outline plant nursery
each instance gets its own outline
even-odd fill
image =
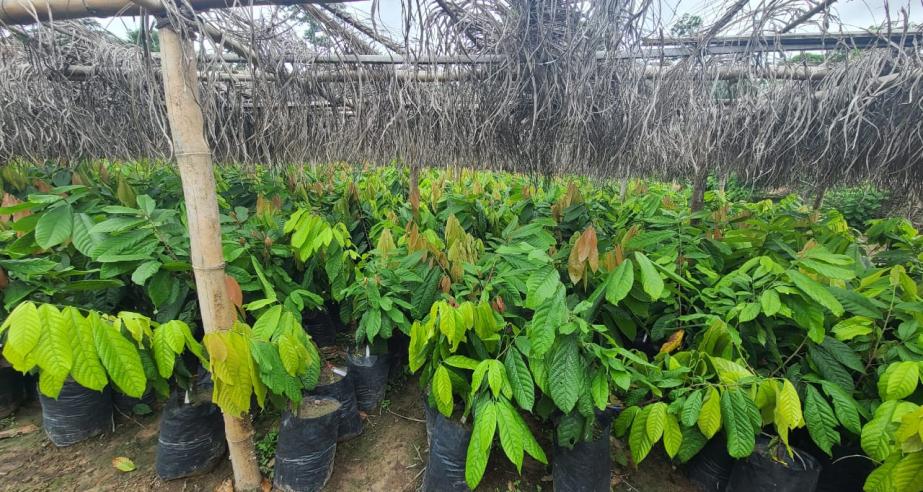
[[[536,491],[923,492],[923,238],[916,229],[923,223],[923,5],[840,0],[378,0],[352,3],[315,0],[0,0],[0,491]]]

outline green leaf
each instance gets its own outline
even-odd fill
[[[526,307],[533,308],[541,304],[554,295],[560,283],[560,277],[558,271],[550,266],[536,270],[531,274],[526,283],[527,291],[527,302]]]
[[[867,335],[873,333],[873,321],[868,318],[855,316],[840,321],[835,324],[831,330],[836,338],[841,341],[849,341],[857,337]]]
[[[732,457],[740,459],[748,456],[753,452],[756,437],[755,430],[751,424],[749,406],[754,404],[741,390],[728,388],[722,393],[720,399],[721,413],[727,441],[727,450]]]
[[[509,460],[516,465],[518,471],[521,473],[522,463],[524,456],[524,449],[523,445],[525,440],[524,434],[529,432],[528,429],[520,425],[520,421],[516,417],[515,410],[507,399],[502,399],[496,404],[497,412],[497,424],[501,445]]]
[[[531,356],[538,357],[544,355],[553,345],[557,328],[565,322],[567,317],[567,307],[564,299],[565,293],[563,285],[559,283],[559,287],[552,298],[536,307],[534,314],[526,329],[531,345]]]
[[[892,476],[895,467],[899,461],[899,456],[895,454],[891,456],[883,463],[872,471],[867,478],[863,487],[864,492],[895,492],[896,488],[893,482]]]
[[[73,363],[73,354],[70,344],[71,340],[70,325],[59,310],[55,306],[48,304],[43,304],[38,307],[38,313],[42,328],[38,344],[35,347],[33,354],[35,361],[42,371],[54,380],[65,380],[68,376]]]
[[[635,252],[635,258],[638,263],[643,290],[654,300],[658,300],[664,289],[664,282],[660,275],[649,259],[641,252]]]
[[[157,308],[169,302],[176,284],[175,280],[168,271],[162,270],[154,275],[150,281],[147,288],[148,295],[152,302]]]
[[[440,413],[447,417],[451,417],[453,411],[454,403],[452,393],[452,383],[447,369],[443,365],[439,365],[436,369],[433,377],[432,386],[433,395],[438,409]]]
[[[56,399],[59,395],[64,383],[66,377],[61,377],[51,372],[41,371],[39,374],[39,379],[38,390],[44,395]]]
[[[383,324],[382,325],[381,311],[378,309],[368,309],[363,315],[360,322],[361,328],[366,334],[369,341],[374,341],[375,337],[378,336]],[[457,346],[457,342],[461,339],[457,340],[449,337],[453,342],[453,346]],[[442,325],[446,324],[444,321]]]
[[[507,376],[517,404],[525,410],[531,412],[534,404],[535,398],[534,385],[531,374],[520,353],[515,347],[511,347],[507,352],[504,362]]]
[[[809,384],[805,391],[804,418],[810,435],[819,448],[832,457],[832,446],[840,442],[840,435],[836,430],[838,423],[833,410],[815,387]]]
[[[854,383],[853,378],[845,367],[836,360],[830,353],[814,344],[809,344],[808,349],[808,354],[815,367],[825,380],[832,382],[851,392],[854,388]]]
[[[577,401],[583,386],[584,370],[574,335],[560,339],[553,353],[549,373],[550,396],[559,409],[565,413],[570,413]]]
[[[919,451],[903,456],[894,467],[891,473],[892,481],[896,491],[902,492],[907,491],[913,492],[923,490],[923,451]]]
[[[278,340],[278,347],[280,359],[283,365],[284,370],[291,376],[296,376],[300,373],[301,363],[301,357],[302,353],[298,350],[299,342],[291,333],[283,333]]]
[[[662,436],[665,424],[667,412],[667,405],[662,402],[658,402],[651,405],[645,424],[646,431],[648,440],[652,443],[656,443]]]
[[[630,259],[626,259],[623,263],[617,267],[609,277],[605,293],[606,299],[610,304],[616,305],[628,295],[634,283],[634,278],[633,265]]]
[[[100,319],[95,313],[91,313],[88,320],[93,329],[94,343],[101,362],[115,385],[126,395],[139,399],[145,391],[147,382],[140,356],[137,347],[119,332],[117,328]]]
[[[44,212],[37,222],[35,232],[35,239],[37,244],[43,249],[48,249],[63,243],[70,238],[73,228],[73,213],[69,204],[54,207]]]
[[[443,361],[444,364],[449,366],[464,369],[473,370],[477,368],[479,362],[475,360],[465,356],[459,355],[454,355],[447,358]]]
[[[822,381],[821,386],[833,402],[834,412],[837,418],[844,427],[854,434],[859,435],[861,431],[861,426],[860,415],[858,405],[849,393],[838,385],[826,381]]]
[[[592,379],[590,387],[592,395],[593,401],[597,409],[604,410],[608,404],[609,396],[609,387],[607,375],[605,371],[597,369]]]
[[[26,372],[34,366],[34,361],[30,355],[38,343],[43,329],[41,320],[39,316],[37,307],[31,302],[23,302],[12,311],[4,322],[0,331],[8,331],[6,341],[3,347],[3,354],[6,359],[17,371]]]
[[[799,261],[799,264],[825,277],[832,279],[849,280],[855,277],[855,272],[851,269],[835,266],[811,259],[806,258]]]
[[[252,330],[252,337],[258,340],[269,341],[278,328],[283,309],[281,305],[275,305],[267,310],[261,315],[257,319],[254,324]]]
[[[86,213],[76,213],[73,219],[72,243],[77,251],[87,257],[93,258],[93,252],[104,239],[101,234],[91,233],[90,230],[95,224],[91,218]]]
[[[562,415],[558,420],[555,430],[555,438],[559,446],[570,449],[572,449],[577,443],[582,441],[584,437],[586,420],[577,410],[568,414]]]
[[[760,297],[760,303],[763,313],[767,316],[773,316],[781,309],[781,302],[778,293],[772,289],[768,289],[763,291]]]
[[[916,388],[920,380],[919,369],[919,363],[912,361],[905,361],[891,364],[885,372],[882,379],[879,383],[879,391],[883,400],[900,400],[912,394]],[[884,385],[880,384],[884,381]]]
[[[131,277],[132,282],[138,285],[142,285],[160,269],[161,263],[155,260],[156,261],[150,261],[143,263],[136,268]]]
[[[696,425],[703,403],[704,391],[700,389],[694,391],[688,395],[683,405],[681,416],[681,421],[685,427],[691,427]]]
[[[177,355],[170,346],[167,340],[167,330],[162,329],[162,327],[158,327],[154,332],[152,339],[153,358],[159,374],[166,380],[172,375]]]
[[[738,314],[738,318],[739,322],[744,323],[751,321],[756,318],[759,314],[760,310],[760,304],[754,302],[750,302],[743,305],[743,307]]]
[[[715,388],[710,386],[704,399],[702,405],[697,421],[698,427],[704,436],[709,439],[715,435],[721,426],[721,419],[720,396],[718,392]]]
[[[857,353],[848,345],[838,340],[831,338],[825,338],[821,347],[842,365],[859,373],[863,373],[866,369],[864,363]]]
[[[683,437],[681,446],[676,454],[676,460],[683,464],[688,461],[698,453],[705,445],[708,441],[703,434],[699,431],[697,427],[694,426],[690,427],[681,427]]]
[[[844,309],[837,299],[826,287],[795,270],[788,270],[787,273],[789,278],[799,289],[816,302],[830,310],[836,316],[842,316]]]
[[[832,293],[848,311],[856,315],[874,319],[881,319],[881,310],[868,298],[861,294],[851,290],[831,286],[829,289]]]
[[[488,374],[487,372],[488,384],[492,393],[495,398],[499,396],[504,384],[506,378],[503,364],[496,360],[488,360]]]
[[[101,391],[108,383],[108,378],[105,371],[100,362],[95,347],[92,330],[89,323],[79,312],[76,308],[66,307],[62,313],[66,321],[70,326],[70,334],[71,338],[69,344],[73,352],[73,362],[70,374],[73,379],[83,387],[97,391]]]
[[[484,399],[481,404],[476,407],[474,417],[474,423],[471,436],[467,450],[465,474],[466,482],[471,489],[475,489],[483,477],[489,458],[490,451],[496,430],[497,418],[497,412],[494,403],[488,399]]]
[[[891,453],[893,449],[892,438],[889,431],[898,402],[892,400],[882,403],[876,410],[874,416],[861,430],[861,447],[870,458],[877,461],[884,461]]]
[[[663,433],[663,443],[665,451],[670,458],[674,458],[677,454],[682,444],[683,438],[683,433],[675,416],[667,413]]]
[[[639,407],[633,406],[624,409],[620,412],[613,424],[613,432],[615,436],[620,438],[624,436],[629,429],[634,419],[641,410]]]
[[[14,272],[26,275],[41,275],[51,271],[59,264],[54,261],[44,258],[24,258],[16,260],[0,260],[0,265],[9,272]]]
[[[628,441],[633,461],[637,465],[648,455],[653,446],[648,436],[647,429],[647,420],[653,406],[646,406],[635,416],[632,423]]]

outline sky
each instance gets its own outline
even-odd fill
[[[896,19],[898,10],[902,7],[907,8],[910,14],[909,18],[911,22],[923,24],[923,0],[898,0],[890,2],[886,0],[838,0],[831,8],[840,18],[845,30],[860,30],[885,22],[885,5],[890,5],[892,19]],[[705,24],[721,15],[727,7],[727,1],[703,0],[659,0],[662,23],[669,25],[685,13],[702,17]],[[392,31],[396,38],[401,31],[402,18],[401,7],[401,0],[379,0],[376,15],[376,22],[379,28]],[[138,27],[137,18],[123,17],[114,19],[100,19],[101,24],[117,35],[124,37],[127,30]],[[358,17],[368,22],[372,8],[372,0],[364,0],[341,4]],[[817,30],[816,26],[805,25],[798,30],[808,32]],[[751,0],[755,5],[758,0]]]

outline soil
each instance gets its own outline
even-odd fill
[[[301,401],[297,417],[303,419],[311,419],[321,417],[337,411],[341,405],[337,400],[326,398],[305,397]],[[336,422],[340,421],[337,418]]]
[[[318,385],[326,385],[333,384],[343,379],[344,376],[342,376],[333,371],[334,366],[325,365],[321,370],[318,380]],[[346,367],[339,367],[336,368],[344,372],[346,371]]]
[[[198,477],[170,482],[160,481],[154,471],[159,413],[144,417],[116,415],[115,431],[61,450],[51,444],[41,429],[41,412],[37,402],[33,401],[20,408],[14,419],[0,420],[0,431],[34,424],[40,428],[37,432],[0,440],[0,491],[162,491],[171,492],[188,491],[231,492],[232,471],[229,460],[225,460],[212,472]],[[380,408],[366,417],[363,435],[338,445],[334,470],[325,490],[336,492],[370,491],[413,492],[420,487],[428,453],[424,417],[420,393],[416,381],[411,380],[390,389]],[[628,492],[689,492],[698,490],[656,449],[637,470],[631,465],[613,467],[613,490]],[[550,468],[526,457],[521,476],[504,456],[498,444],[493,451],[484,480],[478,490],[494,492],[533,491],[552,491]],[[258,417],[256,424],[258,441],[268,432],[278,429],[278,415],[267,412]],[[126,474],[115,469],[111,461],[117,457],[128,457],[138,468]],[[616,463],[623,462],[628,450],[613,438],[613,458]],[[547,436],[538,436],[546,450],[550,450]]]

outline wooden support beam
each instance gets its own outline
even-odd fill
[[[424,70],[402,69],[367,71],[359,69],[337,70],[301,75],[299,79],[322,83],[339,83],[396,79],[404,81],[431,82],[445,82],[475,80],[486,73],[466,71],[462,72],[438,70]],[[731,66],[715,68],[701,73],[703,77],[721,80],[760,79],[795,80],[822,80],[832,72],[829,67],[794,66],[772,66],[763,68]],[[200,73],[198,78],[234,82],[247,82],[255,80],[251,73],[230,73],[220,70],[208,73]],[[85,65],[68,65],[63,71],[70,78],[78,80],[86,79],[100,73],[95,66]],[[653,79],[667,75],[667,67],[651,66],[644,67],[644,78]],[[266,75],[257,79],[274,80],[274,75]],[[684,78],[697,74],[684,74]]]
[[[203,326],[206,333],[231,329],[235,318],[235,312],[226,285],[216,188],[211,154],[204,134],[204,120],[198,99],[197,65],[192,40],[184,39],[170,24],[163,24],[158,30],[162,57],[161,64],[167,113],[174,152],[181,178],[186,207],[190,241],[190,254]],[[260,491],[262,480],[254,450],[252,424],[247,416],[236,416],[224,414],[226,438],[233,469],[236,490],[247,491]]]
[[[144,0],[137,3],[131,0],[0,0],[0,24],[15,25],[33,24],[50,20],[60,20],[95,17],[139,16],[142,9],[139,3],[152,7],[147,12],[154,14],[163,14],[164,12],[159,0]],[[294,5],[308,3],[338,3],[355,0],[264,0],[187,0],[196,12],[212,9],[275,5]]]
[[[703,40],[707,41],[716,35],[729,23],[730,23],[739,12],[750,0],[739,0],[734,4],[713,24],[709,28],[702,36]]]
[[[828,8],[832,4],[836,2],[836,0],[823,0],[794,20],[782,28],[778,33],[787,33],[805,22],[818,13]]]
[[[344,43],[353,51],[365,54],[377,54],[376,50],[370,46],[367,42],[360,38],[346,27],[336,21],[325,11],[313,5],[303,4],[298,6],[315,20],[320,23],[323,29],[335,39],[338,38]]]
[[[357,19],[342,9],[336,8],[330,5],[323,5],[322,8],[343,22],[349,25],[371,39],[386,47],[386,48],[394,53],[404,53],[403,47],[385,35],[375,30],[361,21]]]

